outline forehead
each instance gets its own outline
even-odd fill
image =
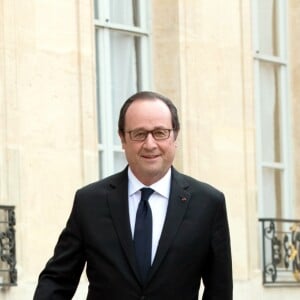
[[[172,126],[171,113],[168,106],[162,101],[158,99],[140,99],[134,101],[128,108],[125,117],[125,126],[127,129],[142,128],[151,129],[155,127],[160,127],[171,128]]]

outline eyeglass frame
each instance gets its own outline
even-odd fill
[[[162,128],[156,128],[152,130],[134,129],[129,131],[125,131],[125,133],[128,133],[131,141],[141,142],[145,141],[150,133],[151,133],[152,136],[154,140],[159,141],[167,140],[170,136],[171,131],[174,131],[174,129]],[[157,139],[153,134],[153,132],[158,131],[160,130],[163,130],[168,132],[167,136],[163,138],[159,138]],[[144,139],[133,139],[132,136],[132,132],[136,132],[134,131],[140,131],[146,134]]]

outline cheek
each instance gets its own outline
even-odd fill
[[[172,142],[171,140],[169,144],[172,149],[176,148],[177,146],[177,140],[172,140]]]
[[[122,147],[127,154],[132,155],[138,153],[140,149],[140,146],[139,145],[135,145],[127,143],[123,143],[125,144],[122,144]]]
[[[176,142],[172,142],[168,144],[164,147],[163,151],[169,156],[174,156],[175,154],[176,149],[177,145]]]

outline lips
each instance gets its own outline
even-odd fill
[[[159,155],[142,155],[143,158],[151,160],[149,159],[155,159],[159,157]]]

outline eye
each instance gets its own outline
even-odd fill
[[[153,132],[154,136],[159,139],[160,138],[165,138],[167,136],[168,132],[168,130],[164,129],[158,129],[154,131]]]
[[[144,139],[147,134],[145,131],[133,131],[132,134],[133,138],[136,139]]]

